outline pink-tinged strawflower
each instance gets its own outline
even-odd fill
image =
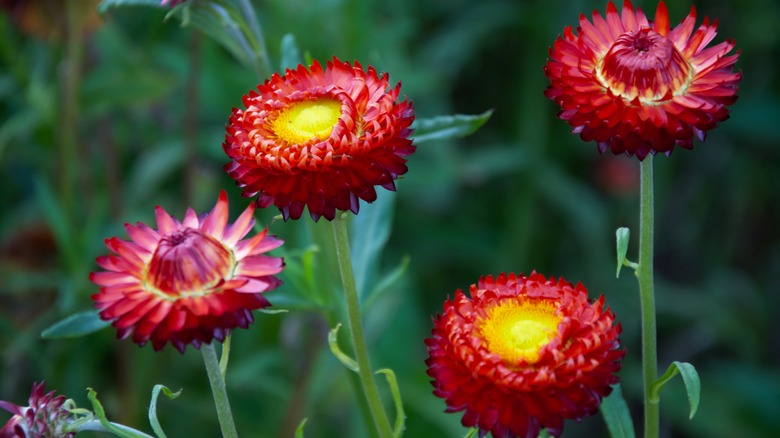
[[[33,383],[31,394],[28,400],[30,406],[21,406],[5,401],[0,401],[0,408],[14,414],[0,430],[0,438],[63,438],[75,436],[75,432],[66,431],[70,414],[63,406],[67,398],[62,395],[55,396],[55,390],[45,394],[45,382]]]
[[[224,190],[210,214],[198,217],[192,209],[188,209],[182,222],[173,218],[159,206],[155,210],[158,230],[141,223],[125,225],[130,241],[113,237],[105,241],[112,254],[97,258],[98,265],[106,271],[91,273],[90,279],[100,287],[100,292],[91,296],[103,320],[112,321],[120,339],[129,337],[140,346],[151,340],[154,350],[160,350],[168,341],[182,353],[189,343],[196,348],[215,339],[221,341],[235,327],[247,328],[253,321],[252,311],[270,306],[263,293],[276,288],[281,282],[275,275],[282,271],[284,264],[282,258],[269,257],[266,252],[281,245],[283,241],[267,235],[267,229],[248,239],[243,239],[254,225],[254,205],[250,204],[233,224],[228,224],[228,201]]]
[[[680,24],[671,29],[667,8],[663,1],[658,4],[654,21],[650,22],[641,9],[634,9],[630,1],[625,0],[620,14],[612,1],[608,4],[605,17],[594,11],[590,21],[582,14],[575,34],[568,26],[549,51],[550,57],[544,70],[551,83],[545,94],[563,108],[558,117],[568,122],[584,141],[596,141],[600,152],[626,153],[642,160],[649,154],[661,153],[670,154],[676,145],[690,150],[693,146],[693,136],[704,142],[706,132],[729,117],[728,105],[734,104],[741,73],[732,71],[739,54],[728,55],[736,44],[730,40],[706,48],[716,35],[717,20],[711,23],[707,17],[695,31],[696,12],[694,7]]]
[[[280,209],[285,219],[298,219],[306,206],[314,221],[322,217],[333,221],[337,210],[358,212],[360,199],[372,203],[377,197],[375,186],[395,191],[394,180],[407,171],[406,158],[416,150],[409,138],[414,114],[412,104],[408,100],[399,101],[400,83],[390,89],[387,73],[379,76],[373,66],[366,72],[358,62],[353,65],[334,58],[324,68],[316,61],[308,69],[301,65],[295,70],[288,69],[283,76],[275,74],[243,98],[244,109],[233,108],[223,148],[232,161],[224,168],[242,189],[245,197],[257,196],[257,205],[264,208],[273,205]]]
[[[574,286],[563,279],[547,278],[534,272],[529,277],[514,274],[484,277],[470,288],[471,299],[458,289],[453,300],[446,300],[442,314],[436,316],[431,338],[425,340],[428,350],[428,375],[433,378],[434,394],[446,400],[447,412],[465,411],[461,420],[464,426],[480,428],[480,437],[491,432],[495,438],[536,437],[543,427],[554,437],[562,433],[564,419],[579,420],[596,412],[603,398],[611,392],[611,386],[620,380],[614,375],[620,368],[625,351],[621,349],[618,337],[621,329],[610,309],[604,309],[604,296],[595,301],[588,299],[587,290],[580,284]]]

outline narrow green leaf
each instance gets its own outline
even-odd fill
[[[341,351],[340,347],[338,345],[338,340],[337,336],[341,323],[338,323],[336,327],[329,332],[328,337],[328,341],[331,351],[341,363],[349,369],[355,372],[359,371],[358,365],[356,361]]]
[[[618,384],[613,387],[612,393],[604,399],[600,407],[601,413],[607,425],[611,438],[635,438],[635,432],[629,409],[623,396],[620,384]]]
[[[167,8],[167,6],[162,6],[161,1],[159,0],[103,0],[98,7],[98,11],[102,14],[106,13],[109,9],[124,6],[147,6],[161,8]]]
[[[369,291],[369,286],[377,283],[381,255],[390,235],[396,196],[392,193],[381,193],[376,202],[361,207],[360,214],[352,218],[350,237],[350,249],[356,286],[362,302]]]
[[[271,315],[281,314],[283,313],[287,313],[290,311],[287,309],[269,309],[266,308],[262,309],[258,309],[259,312]]]
[[[409,265],[411,260],[409,256],[404,256],[398,266],[389,272],[386,273],[377,281],[372,290],[365,300],[364,308],[369,308],[373,302],[375,300],[385,291],[387,290],[401,278],[406,271]]]
[[[172,172],[176,172],[183,164],[184,157],[183,146],[181,142],[158,145],[139,155],[130,170],[126,182],[125,199],[132,203],[139,203],[150,198],[162,190],[162,185]]]
[[[35,125],[40,121],[41,117],[33,109],[27,109],[8,118],[6,122],[0,127],[0,159],[7,145],[11,144],[14,137],[24,132],[30,132]]]
[[[623,265],[626,260],[627,253],[630,235],[630,228],[622,227],[616,230],[617,263],[616,278],[619,277],[620,272]]]
[[[396,377],[393,371],[387,367],[376,371],[376,374],[384,374],[390,387],[393,400],[396,411],[396,419],[393,432],[395,438],[400,438],[403,434],[405,426],[405,415],[401,396]]]
[[[299,424],[297,428],[296,429],[294,437],[297,438],[304,438],[304,432],[303,434],[304,427],[308,419],[304,418]]]
[[[411,127],[415,130],[413,135],[415,144],[419,144],[426,141],[459,138],[467,136],[475,132],[486,123],[493,113],[493,109],[477,115],[448,115],[416,120]]]
[[[102,329],[110,325],[110,323],[101,319],[96,310],[89,310],[71,315],[64,319],[59,321],[42,331],[41,338],[46,339],[52,339],[78,337],[92,333]]]
[[[280,53],[281,57],[280,66],[281,67],[280,71],[284,71],[286,69],[294,69],[303,62],[303,59],[295,38],[294,34],[288,33],[283,36],[280,45]]]
[[[63,252],[67,263],[71,263],[75,257],[79,255],[76,247],[75,238],[71,232],[70,220],[64,213],[62,206],[56,196],[55,192],[49,183],[42,178],[34,179],[35,194],[38,205],[52,230],[59,250]]]
[[[220,357],[219,366],[223,381],[226,381],[226,376],[230,353],[231,349],[232,337],[232,331],[226,335],[224,340],[222,344],[221,355]]]
[[[255,68],[256,56],[250,42],[242,29],[242,19],[232,4],[222,1],[211,1],[207,2],[190,2],[183,8],[175,8],[167,15],[177,17],[181,20],[183,26],[192,26],[204,32],[230,52],[238,61],[251,68]]]
[[[690,363],[674,361],[666,371],[650,388],[650,401],[654,403],[659,403],[660,399],[660,392],[665,384],[679,373],[686,388],[690,409],[690,413],[689,418],[692,419],[697,411],[700,400],[701,385],[699,376],[694,366]]]
[[[164,385],[158,384],[153,387],[151,400],[148,415],[151,426],[158,438],[166,438],[165,432],[164,433],[157,417],[157,402],[160,392],[164,393],[169,399],[175,399],[181,394],[182,389],[174,393]]]
[[[475,427],[471,427],[473,428],[470,428],[464,437],[465,438],[472,438],[478,434],[479,428]]]
[[[135,438],[149,436],[134,430],[128,428],[124,428],[109,421],[106,416],[104,408],[97,398],[97,393],[92,388],[88,388],[88,399],[92,405],[94,413],[102,426],[108,431],[122,438]]]

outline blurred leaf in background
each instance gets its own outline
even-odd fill
[[[363,294],[383,286],[365,313],[373,365],[394,370],[404,402],[407,437],[464,436],[459,420],[434,396],[423,364],[432,317],[446,297],[483,275],[534,270],[585,282],[593,294],[603,294],[623,324],[623,343],[629,351],[622,370],[622,390],[635,420],[640,418],[638,291],[630,274],[615,279],[614,229],[637,226],[636,164],[625,158],[600,156],[555,118],[556,107],[542,95],[546,82],[542,69],[554,38],[583,11],[606,8],[604,0],[450,1],[272,0],[254,3],[273,66],[290,66],[282,57],[282,40],[292,33],[301,53],[322,60],[335,56],[389,72],[391,82],[401,81],[421,120],[445,114],[478,114],[492,108],[492,116],[475,135],[459,140],[422,141],[396,194],[378,198],[391,204],[392,216],[362,214],[353,224],[356,231],[389,235],[380,258],[363,259]],[[185,390],[175,402],[159,404],[157,415],[169,436],[212,436],[218,427],[198,352],[158,352],[116,340],[111,330],[65,340],[40,340],[40,331],[73,313],[89,309],[94,288],[87,280],[105,236],[121,234],[122,222],[148,221],[157,203],[175,215],[208,207],[219,188],[228,190],[235,215],[247,205],[221,167],[228,161],[221,148],[230,111],[261,79],[210,38],[167,17],[165,8],[123,7],[110,9],[82,34],[81,82],[78,88],[77,151],[73,209],[60,208],[59,159],[66,45],[61,39],[29,35],[13,10],[0,12],[0,400],[24,401],[31,382],[46,378],[48,386],[86,406],[85,386],[96,388],[111,420],[139,427],[145,426],[149,391],[156,383]],[[736,38],[744,79],[730,118],[693,149],[656,159],[656,256],[660,368],[676,360],[695,364],[702,381],[701,405],[691,421],[683,385],[670,385],[663,393],[662,426],[666,435],[685,437],[773,436],[779,434],[780,346],[772,318],[780,312],[780,134],[774,125],[780,114],[780,36],[767,30],[780,20],[780,4],[774,0],[694,2],[700,16],[720,19],[718,38]],[[257,316],[251,329],[235,334],[227,383],[239,431],[263,430],[263,436],[290,436],[306,416],[305,437],[362,436],[347,372],[327,349],[326,334],[333,327],[321,311],[295,305],[316,292],[327,305],[330,268],[313,263],[323,245],[313,239],[318,224],[272,222],[276,211],[258,211],[257,220],[286,241],[289,278],[269,299],[290,313]],[[604,420],[594,417],[566,426],[567,437],[604,436]],[[672,22],[688,14],[689,2],[668,4]],[[653,11],[656,1],[635,1],[636,6]],[[387,407],[393,406],[390,392],[381,385]]]

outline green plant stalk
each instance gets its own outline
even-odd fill
[[[321,248],[335,248],[334,234],[332,230],[332,225],[321,222],[307,221],[295,222],[305,224],[305,232],[311,235],[312,243]],[[328,251],[323,251],[317,255],[316,283],[321,285],[330,284],[336,280],[335,276],[339,275],[338,261],[332,257]],[[326,303],[321,305],[325,308],[333,308],[333,310],[322,312],[326,319],[328,327],[331,328],[342,322],[344,310],[341,306],[336,307],[331,305],[334,301],[341,298],[328,288]],[[372,427],[373,420],[370,408],[365,397],[359,395],[356,400],[362,420],[369,438],[379,438],[376,428]],[[345,369],[350,385],[355,394],[361,394],[362,388],[359,374]]]
[[[656,317],[654,289],[653,268],[654,201],[653,182],[653,155],[648,155],[641,163],[640,192],[640,230],[638,267],[636,274],[639,284],[641,307],[642,353],[642,364],[644,395],[644,438],[657,438],[659,434],[659,402],[651,399],[651,388],[657,377],[657,350]]]
[[[82,74],[81,65],[83,57],[83,43],[80,12],[83,8],[76,2],[68,2],[66,9],[66,37],[64,57],[64,69],[62,75],[62,96],[58,136],[59,140],[59,178],[60,200],[64,213],[70,224],[73,223],[76,178],[77,136],[77,122],[79,117],[78,96]]]
[[[184,132],[183,137],[185,162],[184,166],[183,191],[183,200],[185,205],[191,205],[194,197],[197,166],[197,143],[199,138],[198,123],[199,97],[199,85],[202,63],[202,46],[203,34],[197,29],[192,30],[188,50],[188,70],[186,81],[185,107],[184,114]]]
[[[224,380],[220,368],[220,366],[213,343],[202,344],[200,349],[202,353],[208,376],[217,412],[221,430],[224,438],[236,438],[238,437],[231,410]]]
[[[114,433],[101,424],[101,422],[97,419],[93,419],[85,422],[76,424],[66,429],[69,431],[76,432],[93,431],[109,433]],[[115,428],[124,432],[126,437],[147,438],[153,438],[152,436],[137,430],[121,424],[110,422],[109,424]]]
[[[335,249],[344,290],[350,331],[356,361],[359,367],[358,372],[365,397],[367,401],[376,428],[381,438],[388,438],[393,437],[393,432],[389,421],[381,402],[371,366],[363,332],[360,309],[353,271],[350,252],[347,225],[347,220],[338,214],[332,222],[335,244]]]

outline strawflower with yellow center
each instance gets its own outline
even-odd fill
[[[732,70],[739,54],[729,55],[736,43],[729,40],[708,48],[716,33],[717,21],[711,23],[707,17],[695,31],[696,12],[694,7],[680,24],[671,29],[665,2],[659,2],[653,22],[649,21],[641,9],[635,9],[629,0],[624,0],[621,14],[612,2],[608,3],[605,18],[594,10],[591,22],[582,14],[575,34],[571,27],[566,27],[549,52],[550,58],[544,69],[551,83],[544,94],[562,107],[558,117],[568,122],[584,141],[596,141],[600,152],[625,153],[643,160],[647,155],[659,152],[669,155],[676,146],[692,149],[694,136],[703,142],[707,132],[729,117],[728,106],[736,102],[736,94],[742,74]]]
[[[156,210],[157,231],[142,223],[125,225],[130,241],[115,238],[105,240],[112,253],[98,258],[97,263],[104,271],[93,272],[89,278],[100,287],[100,292],[91,296],[102,318],[112,322],[120,338],[130,337],[140,346],[150,341],[156,351],[169,342],[182,353],[189,343],[196,348],[215,339],[222,341],[231,330],[238,327],[247,328],[253,321],[252,311],[270,306],[263,293],[276,288],[281,282],[275,275],[283,270],[283,259],[264,255],[268,251],[281,245],[282,241],[267,235],[267,229],[248,239],[243,239],[253,226],[254,205],[250,204],[234,223],[228,225],[228,203],[226,193],[222,191],[214,208],[209,214],[200,217],[190,208],[181,223],[158,206]]]
[[[588,299],[587,290],[580,284],[574,286],[563,279],[547,278],[535,272],[528,276],[514,274],[484,277],[470,288],[470,299],[459,289],[453,299],[445,301],[443,313],[435,318],[431,337],[425,340],[430,355],[426,362],[436,396],[446,399],[447,412],[464,411],[462,422],[465,427],[479,427],[481,437],[490,432],[496,437],[536,437],[542,428],[554,436],[561,436],[564,419],[579,420],[596,412],[602,400],[619,380],[615,374],[625,353],[619,346],[620,326],[610,308],[604,309],[604,296],[595,301]]]
[[[224,167],[240,188],[245,197],[257,197],[257,205],[264,208],[274,204],[286,219],[299,219],[306,207],[315,221],[322,217],[333,221],[337,210],[358,212],[360,200],[373,203],[377,196],[375,185],[395,191],[394,180],[407,171],[406,158],[416,150],[410,138],[414,114],[412,105],[408,100],[399,101],[400,84],[390,88],[387,74],[379,76],[372,66],[366,72],[358,62],[353,65],[334,58],[327,62],[325,70],[316,60],[308,69],[301,65],[295,70],[288,69],[284,75],[275,74],[243,98],[245,109],[234,108],[228,126],[223,149],[232,161]]]

